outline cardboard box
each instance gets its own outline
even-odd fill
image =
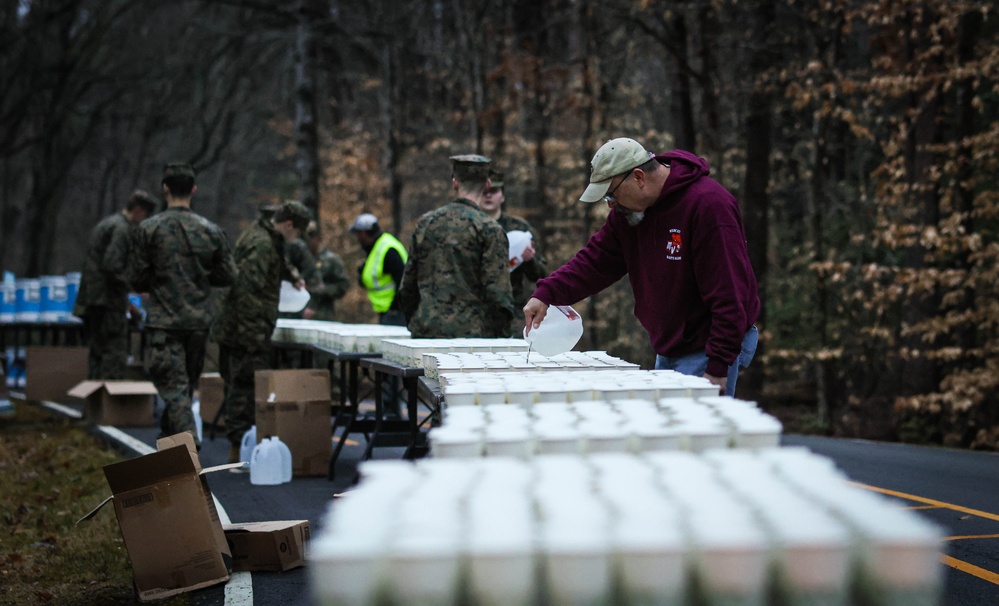
[[[79,383],[66,393],[67,395],[85,400],[84,418],[88,423],[111,425],[120,427],[137,426],[149,426],[154,424],[154,412],[156,389],[152,382],[144,381],[92,381],[88,380]]]
[[[88,377],[89,349],[84,347],[28,347],[25,351],[26,374],[25,398],[32,401],[51,401],[62,402],[66,401],[67,391]]]
[[[332,444],[330,382],[329,370],[324,369],[258,370],[255,375],[256,422],[258,443],[267,436],[278,436],[289,448],[292,455],[293,476],[327,476]]]
[[[235,467],[240,464],[229,464],[201,470],[192,436],[186,432],[158,441],[158,452],[103,467],[113,494],[82,519],[93,517],[108,501],[112,502],[133,570],[134,582],[140,601],[152,601],[228,581],[231,576],[232,558],[205,475],[214,471]]]
[[[224,382],[219,373],[203,373],[199,380],[199,393],[201,417],[204,423],[208,424],[212,423],[218,410],[221,408],[224,400]],[[220,417],[216,426],[219,428],[225,428],[224,418],[225,418],[224,412]]]
[[[310,526],[308,520],[295,520],[293,521],[273,521],[237,524],[229,524],[223,526],[233,559],[233,571],[283,571],[304,565],[308,543],[310,539]]]

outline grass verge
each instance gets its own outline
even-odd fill
[[[131,567],[112,508],[108,506],[91,520],[75,525],[77,521],[110,494],[102,467],[121,458],[72,421],[56,417],[29,403],[15,401],[15,415],[0,419],[0,546],[0,604],[115,605],[138,604],[133,588]],[[182,595],[158,603],[171,606],[189,604],[188,596]]]

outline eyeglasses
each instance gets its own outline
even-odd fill
[[[614,195],[616,191],[628,178],[634,171],[638,166],[629,171],[621,181],[609,192],[603,196],[602,201],[608,204],[616,204],[618,203]]]

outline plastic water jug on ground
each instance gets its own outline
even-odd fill
[[[291,482],[292,474],[293,469],[292,464],[292,456],[289,447],[276,436],[271,438],[272,441],[278,450],[281,460],[281,483]]]
[[[287,447],[277,438],[266,438],[254,448],[251,458],[250,480],[253,485],[277,485],[290,480],[291,470],[291,455]],[[283,479],[287,474],[287,480]]]
[[[578,313],[570,306],[552,306],[548,308],[547,314],[537,328],[532,328],[529,335],[525,326],[524,337],[534,350],[543,355],[550,357],[568,352],[577,344],[583,333],[582,320]]]
[[[282,281],[279,298],[279,312],[294,313],[298,312],[305,308],[310,299],[310,294],[304,287],[300,290],[296,289],[290,282]]]
[[[250,429],[245,432],[242,438],[240,450],[240,460],[250,462],[251,460],[253,450],[257,443],[256,436],[256,427],[254,424]]]

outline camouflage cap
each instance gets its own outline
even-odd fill
[[[195,178],[195,171],[192,165],[188,163],[169,163],[164,166],[163,173],[163,178],[175,176],[186,176],[191,178]]]
[[[265,202],[258,207],[258,211],[261,217],[267,219],[272,217],[277,210],[278,206],[271,203]]]
[[[150,213],[155,209],[157,202],[153,196],[143,189],[135,189],[132,193],[126,206],[128,208],[133,208],[136,206],[140,206]]]
[[[491,187],[495,189],[500,189],[504,187],[504,172],[490,169],[489,173],[489,177],[491,182]]]
[[[489,165],[492,159],[476,154],[464,154],[449,157],[453,164],[453,174],[459,181],[470,178],[477,179],[486,179],[489,175]]]
[[[312,219],[312,214],[308,208],[300,202],[296,201],[286,201],[279,206],[274,214],[273,221],[280,223],[286,221],[291,220],[295,228],[301,231],[305,230]]]

